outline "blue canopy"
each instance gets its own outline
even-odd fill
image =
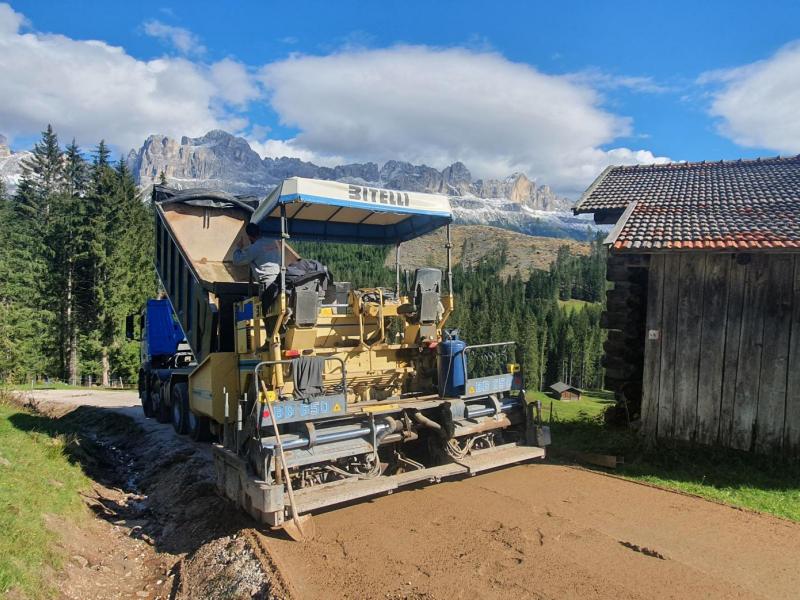
[[[452,214],[447,196],[373,188],[360,185],[295,177],[283,181],[256,209],[251,219],[268,235],[280,234],[281,207],[283,207],[288,221],[288,233],[292,239],[300,240],[379,244],[396,244],[419,236],[452,222]]]

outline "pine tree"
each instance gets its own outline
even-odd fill
[[[82,329],[87,332],[85,343],[87,354],[93,355],[93,364],[88,368],[100,370],[102,385],[110,385],[110,352],[114,336],[113,316],[111,312],[111,289],[114,284],[110,277],[110,263],[116,227],[114,209],[116,186],[116,175],[109,162],[110,151],[102,139],[94,153],[92,164],[89,170],[89,182],[86,194],[87,228],[85,234],[86,254],[80,270],[83,279],[79,282],[81,295],[80,300]]]
[[[57,136],[50,125],[45,129],[42,133],[42,138],[40,142],[36,143],[32,152],[32,157],[23,162],[23,178],[27,177],[32,184],[31,188],[24,198],[26,202],[25,207],[29,209],[32,215],[36,212],[39,219],[44,223],[49,219],[51,202],[55,194],[59,193],[63,190],[64,176],[63,155],[60,149]]]
[[[71,143],[66,149],[65,154],[65,176],[67,191],[71,196],[81,197],[85,194],[88,181],[88,170],[86,162],[74,138]]]
[[[138,345],[128,342],[124,336],[124,323],[126,315],[138,312],[145,300],[155,292],[155,278],[152,271],[153,241],[153,217],[149,205],[144,203],[139,196],[132,175],[124,162],[120,159],[115,168],[116,181],[113,218],[110,225],[113,243],[110,249],[109,276],[113,283],[108,290],[109,310],[109,335],[112,341],[109,347],[113,374],[131,380],[138,372]]]
[[[58,320],[56,316],[59,307],[60,297],[51,277],[58,245],[51,237],[54,209],[63,190],[64,180],[63,156],[53,129],[49,125],[35,146],[30,159],[24,161],[22,178],[14,197],[5,211],[7,220],[4,230],[9,247],[4,262],[9,270],[3,295],[10,329],[8,333],[16,355],[16,364],[11,376],[17,378],[43,373],[51,374],[59,370]]]
[[[64,190],[57,198],[57,202],[54,207],[54,216],[49,227],[49,239],[56,242],[50,280],[58,299],[59,349],[62,377],[74,384],[79,381],[79,319],[78,321],[80,295],[77,290],[81,277],[79,271],[82,264],[81,259],[86,250],[84,240],[87,229],[86,220],[86,210],[84,198],[87,182],[87,165],[74,139],[67,148],[64,157]]]

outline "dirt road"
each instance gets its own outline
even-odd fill
[[[285,583],[281,593],[292,591],[300,598],[587,598],[797,598],[800,590],[800,525],[573,468],[546,464],[530,464],[387,496],[315,516],[319,539],[303,545],[253,531],[247,521],[229,522],[221,533],[229,536],[237,526],[262,564],[262,573]],[[176,441],[167,427],[142,418],[133,394],[113,392],[88,394],[53,392],[39,394],[51,401],[105,406],[136,419],[149,433],[147,443],[161,446],[160,454],[179,453],[183,460],[199,464],[208,448],[193,448],[188,441]],[[159,498],[158,473],[148,474],[151,510]],[[187,545],[186,562],[206,550]],[[184,597],[201,597],[192,593],[183,582]],[[167,469],[161,477],[174,479],[176,473]],[[191,496],[184,494],[183,500],[192,504]],[[268,575],[277,566],[278,574]]]

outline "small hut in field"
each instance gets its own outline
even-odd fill
[[[639,415],[643,432],[651,438],[674,439],[760,452],[800,453],[800,161],[800,157],[606,168],[577,203],[575,213],[593,213],[596,223],[615,224],[606,241],[609,251],[607,278],[612,283],[602,324],[609,332],[605,348],[606,386],[625,398],[632,416]]]
[[[551,394],[556,398],[563,401],[579,401],[581,398],[581,390],[568,384],[559,381],[550,386]]]

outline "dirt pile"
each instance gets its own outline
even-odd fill
[[[44,415],[59,418],[77,432],[69,446],[71,456],[78,461],[95,482],[92,492],[86,496],[87,505],[102,519],[80,528],[67,523],[53,523],[52,528],[60,534],[66,554],[72,557],[64,569],[59,587],[67,598],[174,598],[180,600],[218,598],[234,599],[243,598],[273,599],[288,597],[281,581],[272,574],[273,566],[258,547],[254,550],[246,535],[253,522],[216,494],[210,446],[197,444],[175,435],[169,427],[102,408],[37,402],[34,408]]]

